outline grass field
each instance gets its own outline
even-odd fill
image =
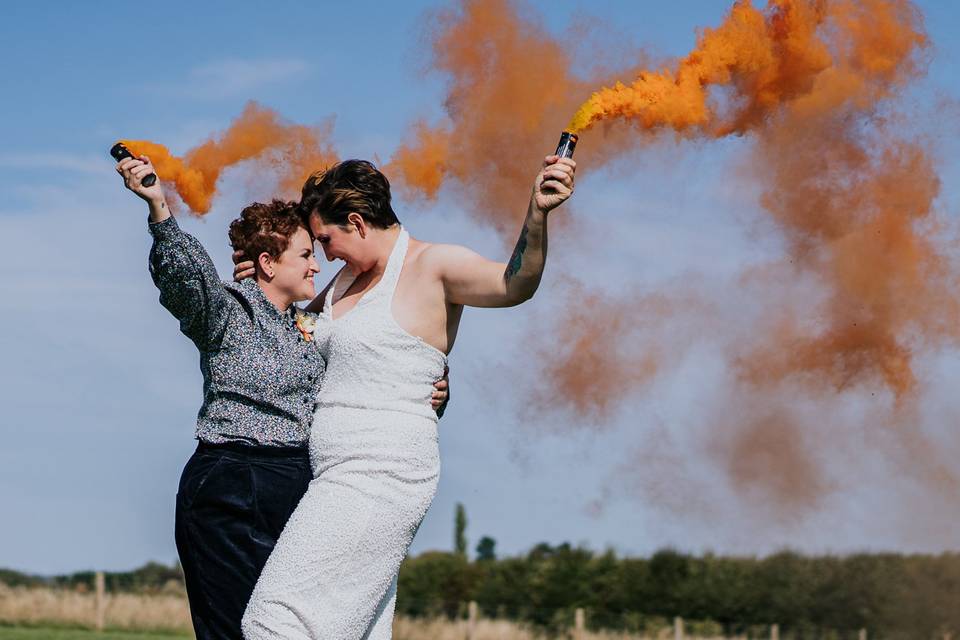
[[[104,604],[104,622],[108,631],[102,633],[86,630],[95,628],[96,614],[95,598],[92,593],[44,588],[10,588],[0,584],[0,640],[193,640],[188,604],[185,597],[173,593],[152,595],[123,593],[107,594]],[[393,640],[465,640],[468,634],[468,626],[465,620],[398,618],[394,621]],[[473,640],[569,640],[571,634],[563,633],[556,636],[544,635],[510,621],[480,618],[472,634]],[[642,640],[672,638],[672,629],[665,627],[645,636],[608,632],[584,632],[579,640]],[[704,640],[711,636],[698,636]]]
[[[0,626],[0,640],[193,640],[193,636],[165,633],[148,633],[124,631],[107,631],[100,633],[89,630]],[[394,627],[394,640],[462,640],[466,638],[466,630],[464,625],[437,620],[433,621],[416,621],[399,618]],[[507,622],[484,621],[476,629],[474,637],[480,640],[555,640],[544,636],[538,637]],[[624,634],[585,634],[584,640],[633,640],[637,637]],[[657,639],[641,639],[644,640],[661,640],[669,635],[665,633]],[[570,636],[564,635],[561,640],[567,640]]]
[[[123,631],[108,631],[100,633],[88,630],[0,626],[0,640],[193,640],[193,636],[165,633],[147,633]],[[397,620],[394,629],[394,640],[463,640],[466,636],[464,625],[441,621],[414,621],[401,618]],[[485,621],[478,628],[474,637],[480,640],[535,640],[534,635],[505,622]],[[625,634],[585,634],[585,640],[634,640],[635,636],[629,636]],[[536,640],[554,640],[542,636]],[[660,638],[665,638],[669,635],[665,633]],[[562,636],[566,640],[570,636]]]
[[[165,634],[152,634],[121,631],[113,631],[100,633],[86,630],[13,627],[6,627],[0,626],[0,640],[181,640],[192,639],[192,636]]]

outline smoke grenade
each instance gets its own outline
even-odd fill
[[[555,155],[564,158],[572,158],[578,139],[578,135],[565,130],[561,135],[559,143],[556,150]]]
[[[121,143],[117,142],[110,150],[110,155],[118,162],[124,159],[134,157],[130,151]],[[141,184],[146,187],[151,187],[156,183],[157,177],[155,173],[150,173],[141,180]]]

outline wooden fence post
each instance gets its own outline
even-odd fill
[[[684,632],[684,625],[682,617],[677,616],[674,620],[674,640],[684,640],[685,637]]]
[[[476,636],[476,628],[478,617],[478,604],[474,601],[470,601],[468,605],[468,617],[466,639],[469,640],[473,640]]]
[[[95,600],[96,614],[95,627],[98,632],[103,631],[105,620],[105,578],[103,572],[97,571],[95,575]]]
[[[770,640],[779,640],[779,624],[772,624],[770,631]]]
[[[575,625],[574,636],[575,640],[583,640],[585,633],[585,614],[583,608],[577,608],[575,611]]]

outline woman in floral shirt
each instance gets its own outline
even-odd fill
[[[319,270],[313,254],[313,239],[289,202],[253,203],[229,226],[232,247],[255,259],[256,277],[237,283],[221,281],[207,252],[194,237],[182,231],[168,209],[160,182],[146,188],[140,180],[155,170],[146,156],[122,160],[116,167],[127,188],[149,204],[149,230],[154,239],[149,261],[151,275],[160,292],[160,301],[180,322],[180,329],[199,349],[204,393],[195,431],[199,446],[183,470],[176,502],[176,543],[184,572],[196,638],[241,638],[240,621],[252,589],[286,522],[312,478],[306,444],[325,365],[314,340],[315,316],[297,309],[295,302],[315,298],[313,277]],[[437,407],[446,396],[441,381],[434,403]]]

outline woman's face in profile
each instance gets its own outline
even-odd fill
[[[292,300],[296,301],[312,299],[315,295],[314,275],[320,271],[314,256],[312,239],[306,229],[299,227],[290,240],[289,246],[274,263],[273,267],[274,275],[272,282],[274,286],[288,294]]]
[[[329,262],[338,259],[343,260],[351,271],[356,274],[364,270],[364,247],[362,243],[362,239],[353,226],[344,227],[334,224],[326,224],[317,216],[312,216],[310,220],[311,229],[317,241],[323,249],[326,258]]]

